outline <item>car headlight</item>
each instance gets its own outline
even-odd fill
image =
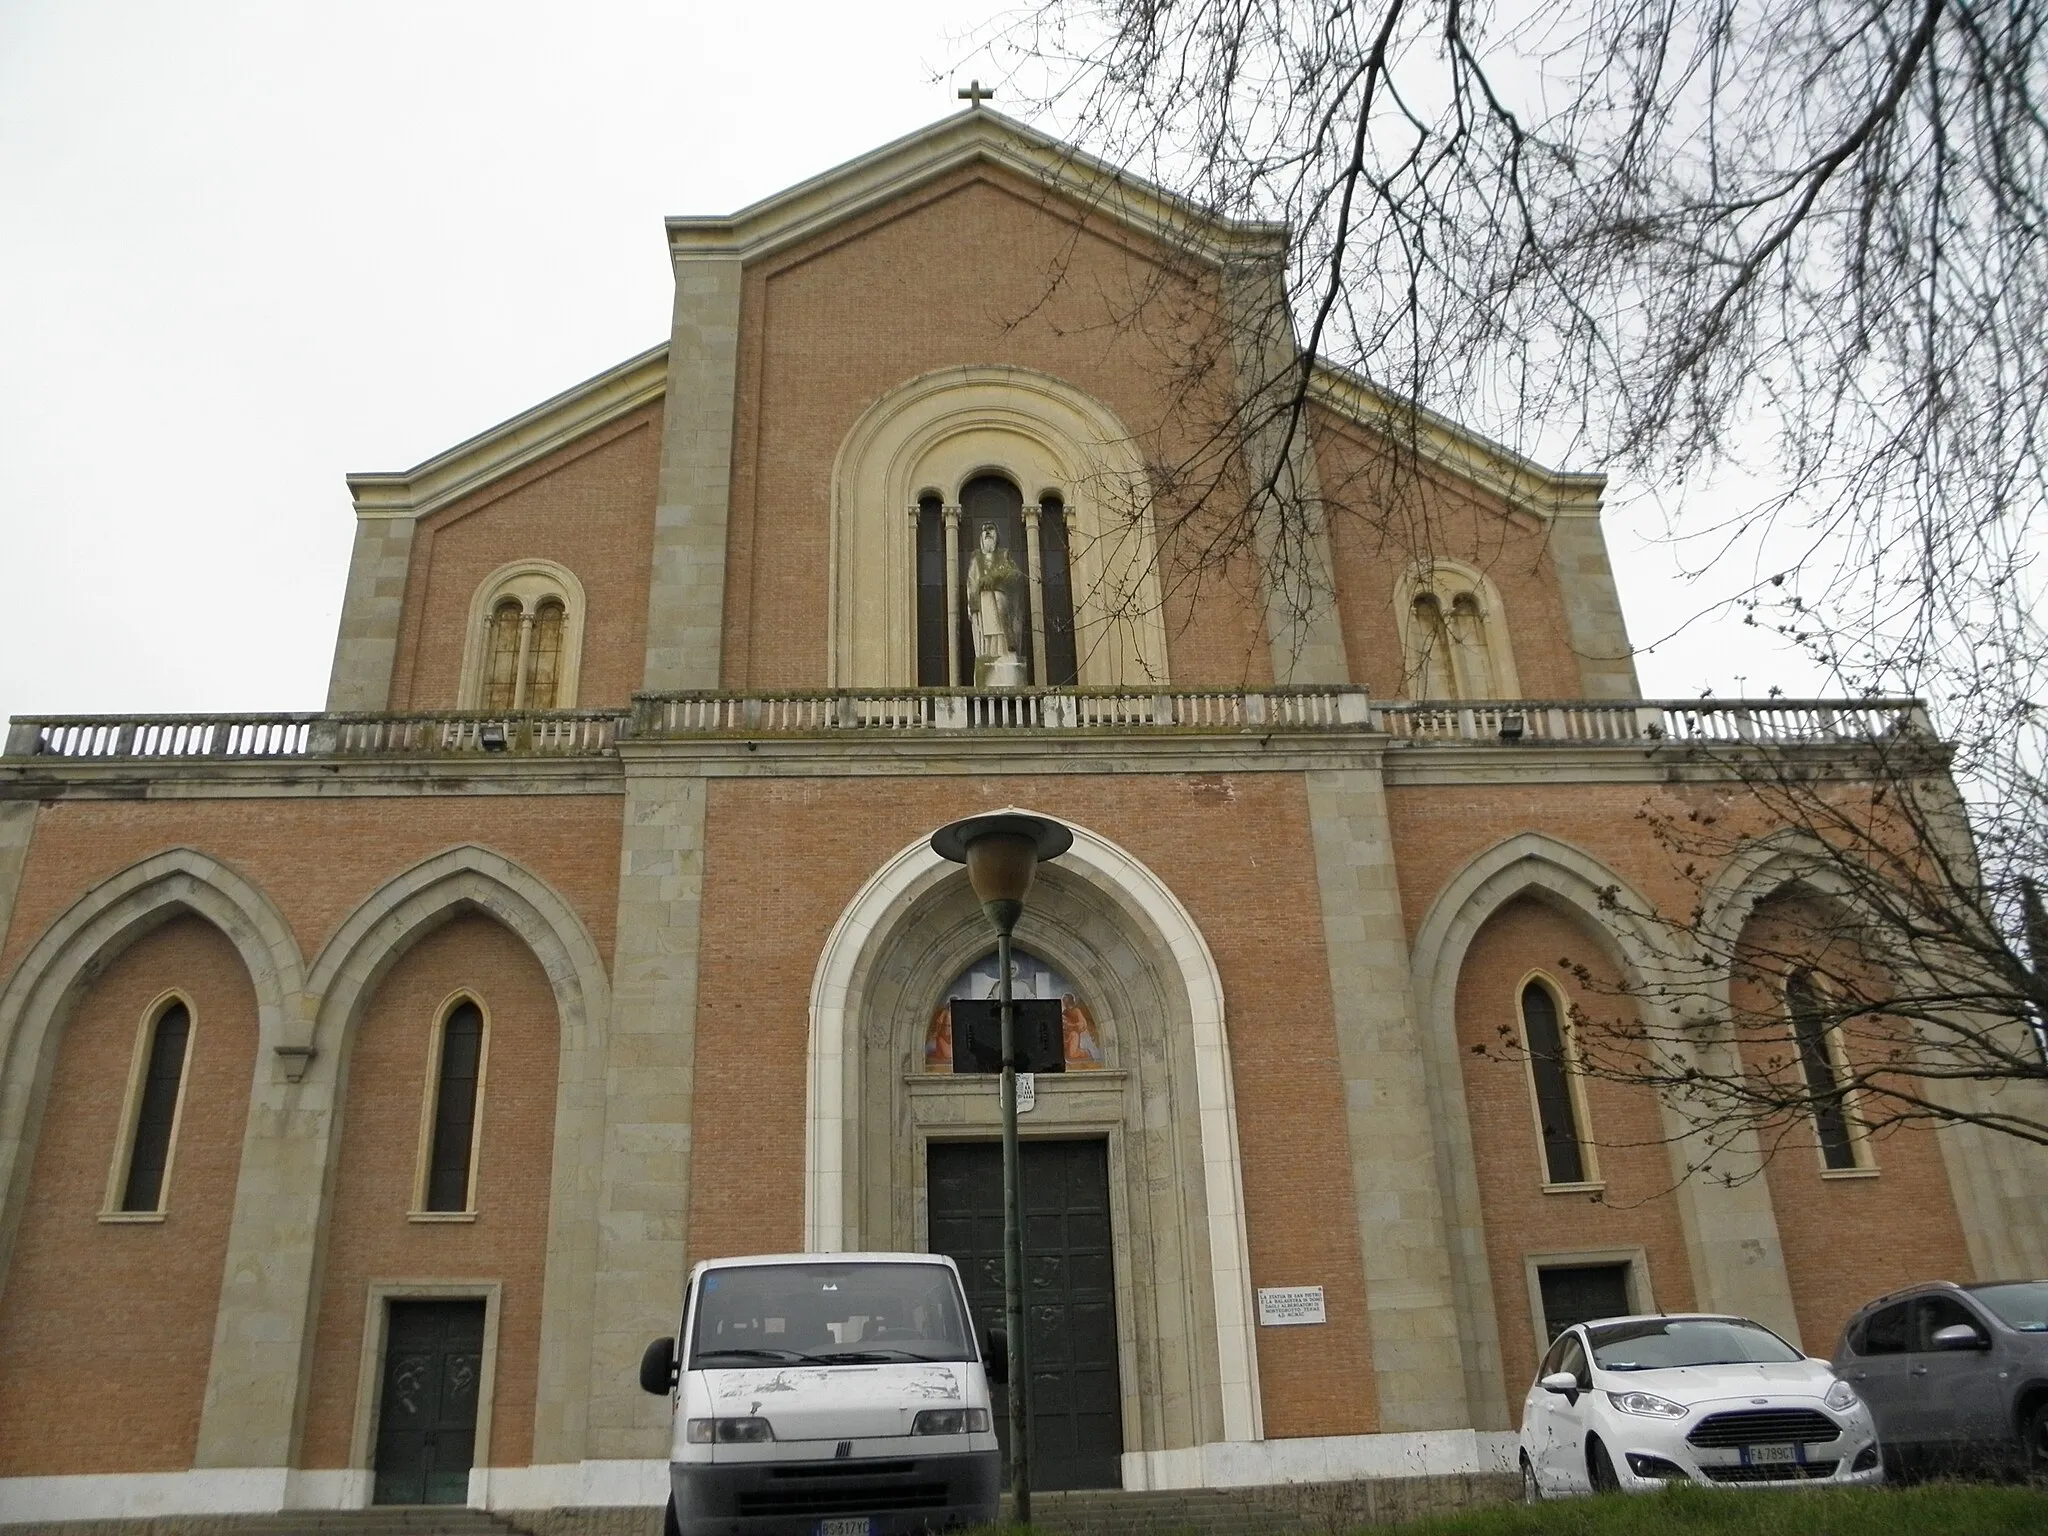
[[[722,1417],[718,1418],[690,1418],[686,1427],[686,1438],[689,1443],[701,1444],[718,1443],[765,1443],[774,1439],[769,1421],[761,1417]]]
[[[913,1420],[912,1433],[918,1435],[985,1433],[990,1429],[990,1414],[988,1408],[929,1409],[918,1412]]]
[[[1848,1382],[1837,1380],[1830,1385],[1823,1398],[1825,1405],[1838,1411],[1848,1411],[1860,1405],[1860,1399]]]
[[[1686,1407],[1655,1395],[1639,1391],[1610,1392],[1606,1394],[1614,1407],[1620,1411],[1634,1415],[1662,1419],[1679,1419],[1685,1417],[1689,1411]]]

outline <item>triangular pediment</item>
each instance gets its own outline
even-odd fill
[[[1219,261],[1278,252],[1284,237],[1284,226],[1225,219],[999,113],[979,108],[958,113],[730,215],[670,217],[666,222],[672,252],[677,258],[737,256],[750,261],[815,237],[962,168],[983,164],[1006,169],[1069,199],[1089,213],[1207,259]]]

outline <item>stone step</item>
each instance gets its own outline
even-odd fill
[[[1515,1500],[1520,1494],[1519,1478],[1498,1474],[1470,1474],[1288,1484],[1242,1488],[1137,1492],[1094,1490],[1033,1494],[1032,1529],[1055,1536],[1141,1536],[1145,1533],[1179,1536],[1279,1536],[1283,1533],[1339,1533],[1365,1527],[1394,1525],[1426,1517]],[[1004,1518],[1010,1515],[1010,1499],[1003,1500]]]
[[[1248,1488],[1143,1492],[1100,1490],[1034,1493],[1033,1529],[1047,1536],[1328,1536],[1515,1500],[1521,1491],[1518,1477],[1498,1474],[1468,1474],[1271,1485]],[[660,1509],[603,1509],[487,1512],[462,1508],[377,1508],[366,1510],[230,1516],[189,1516],[37,1526],[38,1536],[398,1536],[658,1536],[662,1525]]]

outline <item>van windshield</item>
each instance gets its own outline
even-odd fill
[[[690,1364],[692,1369],[757,1368],[788,1364],[861,1364],[975,1360],[956,1276],[942,1264],[820,1261],[711,1269],[702,1275]]]

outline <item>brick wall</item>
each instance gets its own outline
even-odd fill
[[[572,570],[582,584],[587,602],[577,707],[622,707],[641,682],[661,417],[658,403],[598,430],[540,461],[420,520],[413,541],[391,696],[393,711],[445,709],[456,705],[471,603],[482,580],[506,562],[528,558],[550,559]]]
[[[1542,1347],[1531,1313],[1525,1262],[1527,1255],[1637,1247],[1646,1251],[1655,1302],[1665,1310],[1686,1310],[1695,1302],[1678,1212],[1668,1194],[1672,1172],[1657,1108],[1648,1091],[1611,1083],[1585,1082],[1586,1136],[1593,1144],[1594,1178],[1605,1183],[1601,1194],[1543,1192],[1547,1177],[1527,1066],[1519,1057],[1519,995],[1525,977],[1540,969],[1566,998],[1598,1021],[1618,1023],[1634,1015],[1628,1003],[1611,995],[1616,973],[1604,959],[1602,938],[1586,926],[1530,899],[1510,902],[1483,925],[1467,953],[1457,989],[1458,1036],[1500,1338],[1505,1385],[1512,1405],[1519,1401]],[[1594,986],[1582,987],[1558,962],[1565,956],[1592,969]],[[1502,1029],[1512,1031],[1513,1055],[1503,1049]]]
[[[0,976],[6,976],[48,924],[92,885],[167,847],[191,846],[234,867],[277,904],[309,963],[351,910],[392,877],[435,853],[473,842],[512,858],[552,886],[576,910],[608,963],[615,920],[621,798],[614,796],[396,797],[57,802],[42,808],[25,863],[21,890],[0,956]]]
[[[490,1460],[492,1465],[523,1465],[530,1461],[543,1277],[546,1252],[560,1030],[552,990],[538,961],[517,937],[485,916],[471,915],[453,921],[421,941],[390,970],[368,1007],[348,1053],[347,1097],[329,1222],[301,1465],[314,1468],[347,1466],[370,1281],[495,1281],[502,1283]],[[473,1223],[410,1222],[434,1024],[457,990],[468,992],[487,1009],[488,1035]]]
[[[0,1477],[175,1470],[191,1466],[209,1364],[256,1046],[256,1001],[248,976],[231,942],[207,921],[186,915],[153,930],[119,956],[82,996],[59,1045],[0,1319]],[[160,1224],[101,1223],[140,1028],[153,1001],[174,986],[189,1000],[192,1016],[187,1079]]]
[[[903,846],[956,817],[1019,802],[1074,821],[1116,841],[1153,869],[1183,901],[1212,948],[1223,982],[1234,1073],[1254,1284],[1324,1284],[1330,1323],[1323,1328],[1263,1329],[1258,1339],[1267,1433],[1275,1437],[1369,1432],[1376,1423],[1357,1229],[1347,1178],[1348,1154],[1304,789],[1296,777],[1272,774],[1002,779],[712,781],[708,812],[702,990],[699,1015],[690,1259],[798,1246],[801,1236],[808,996],[814,969],[832,923],[876,868]]]
[[[1403,656],[1396,619],[1397,585],[1417,558],[1450,558],[1485,571],[1500,594],[1523,698],[1574,698],[1585,692],[1543,523],[1525,512],[1511,512],[1498,497],[1457,482],[1442,471],[1426,468],[1418,474],[1395,474],[1384,451],[1371,437],[1327,411],[1313,417],[1318,468],[1329,519],[1338,603],[1352,679],[1380,698],[1404,696]]]
[[[1075,211],[1041,188],[986,166],[958,172],[747,270],[743,300],[723,668],[727,688],[822,687],[827,672],[831,478],[835,455],[860,414],[885,392],[929,370],[964,364],[1011,364],[1048,373],[1098,398],[1119,415],[1147,462],[1180,465],[1199,455],[1202,426],[1216,421],[1227,367],[1194,382],[1184,372],[1189,339],[1214,317],[1213,286],[1164,267],[1120,229],[1076,229]],[[1172,676],[1181,684],[1270,682],[1262,617],[1241,559],[1194,578],[1186,570],[1206,526],[1199,515],[1180,544],[1169,538],[1162,580]],[[1168,524],[1192,508],[1168,498],[1160,516]]]
[[[1776,1212],[1804,1347],[1811,1354],[1830,1355],[1847,1318],[1866,1302],[1893,1289],[1923,1281],[2015,1278],[1974,1274],[1935,1135],[1925,1128],[1903,1126],[1881,1134],[1868,1149],[1875,1175],[1826,1176],[1811,1121],[1802,1116],[1766,1132],[1766,1143],[1775,1149],[1765,1172]],[[1755,1021],[1782,1013],[1782,991],[1764,987],[1759,971],[1783,975],[1788,958],[1811,950],[1807,935],[1839,929],[1839,921],[1801,902],[1788,900],[1762,905],[1746,926],[1730,999],[1739,1018]],[[1756,1067],[1771,1055],[1791,1056],[1790,1033],[1776,1045],[1755,1037],[1745,1043],[1745,1057]],[[1836,974],[1852,962],[1840,954],[1812,953]],[[1882,988],[1868,988],[1861,995],[1882,995]]]

